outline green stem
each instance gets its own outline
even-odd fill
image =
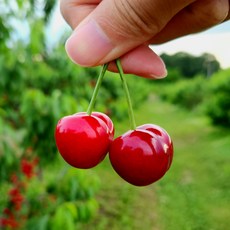
[[[93,111],[94,105],[95,107],[96,98],[98,94],[99,89],[101,85],[103,78],[108,67],[108,63],[107,63],[103,65],[101,69],[101,71],[98,78],[93,94],[87,110],[87,114],[90,115],[91,115],[91,114]]]
[[[116,65],[118,69],[122,83],[125,93],[128,106],[128,113],[129,113],[131,129],[134,130],[136,129],[136,125],[134,116],[134,112],[133,111],[131,99],[127,83],[125,78],[124,75],[120,60],[118,59],[116,59]]]

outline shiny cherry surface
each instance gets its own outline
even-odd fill
[[[113,123],[111,119],[105,114],[100,112],[92,112],[92,114],[91,115],[99,118],[104,121],[108,128],[109,129],[110,139],[112,141],[114,137],[114,132],[115,132]]]
[[[113,141],[110,147],[109,156],[111,163],[114,169],[123,179],[132,184],[138,186],[145,186],[150,184],[158,180],[163,177],[163,176],[169,168],[171,164],[173,153],[173,147],[172,142],[166,131],[162,129],[158,126],[152,125],[144,125],[138,127],[134,130],[129,131],[117,138]]]
[[[74,167],[84,169],[91,168],[95,166],[102,161],[107,153],[111,142],[113,137],[114,129],[112,123],[106,115],[104,116],[100,113],[88,115],[87,113],[79,113],[64,117],[57,124],[55,132],[55,136],[56,144],[61,155],[65,161]]]
[[[145,125],[138,126],[137,129],[140,129],[149,131],[153,133],[154,134],[156,134],[161,141],[162,144],[165,151],[165,154],[167,154],[169,159],[168,166],[168,170],[170,167],[172,162],[173,156],[173,144],[171,139],[169,135],[166,130],[159,126],[154,124],[143,124]]]

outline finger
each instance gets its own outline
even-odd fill
[[[135,74],[135,75],[147,78],[153,78],[158,79],[166,77],[167,73],[164,62],[162,60],[157,54],[152,51],[149,47],[145,45],[142,45],[130,51],[121,57],[121,61],[124,73],[129,74]],[[109,68],[108,69],[113,72],[117,72],[117,70],[115,62],[114,61],[109,64]]]
[[[124,55],[120,58],[121,60],[124,72],[148,78],[162,78],[167,75],[167,71],[165,67],[164,63],[161,58],[156,55],[149,47],[143,45],[131,51]],[[64,19],[69,23],[72,28],[74,28],[78,25],[80,21],[86,17],[97,5],[101,1],[94,1],[94,4],[90,4],[82,5],[83,1],[62,1],[60,6]],[[116,67],[115,62],[111,62],[109,66],[109,71],[118,72]],[[80,13],[76,14],[76,6],[79,12]]]
[[[203,0],[201,1],[197,1],[191,4],[182,10],[172,18],[160,33],[159,33],[150,40],[150,43],[154,44],[161,43],[186,35],[199,32],[209,28],[220,23],[229,18],[229,0]]]
[[[96,66],[115,59],[123,55],[129,51],[149,40],[152,36],[158,33],[173,16],[186,6],[195,1],[193,0],[182,1],[182,0],[175,1],[171,0],[157,1],[147,0],[143,1],[137,0],[107,0],[101,2],[77,27],[67,42],[66,47],[67,52],[73,61],[84,66]],[[78,7],[75,7],[77,16]],[[71,18],[72,26],[74,25],[73,20]],[[85,1],[77,1],[80,2],[87,2]]]
[[[66,21],[70,26],[73,29],[75,29],[81,21],[93,11],[98,5],[102,0],[60,0],[60,10],[62,14],[62,15]]]
[[[228,14],[224,21],[226,21],[230,20],[230,0],[229,1],[229,5],[227,6],[229,6],[228,10]]]

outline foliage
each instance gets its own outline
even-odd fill
[[[185,108],[190,110],[195,108],[199,108],[200,112],[204,113],[209,117],[213,124],[225,127],[230,127],[230,111],[229,113],[230,105],[230,99],[229,95],[230,87],[230,73],[229,68],[225,70],[221,70],[212,75],[213,76],[209,78],[205,78],[202,75],[194,77],[193,79],[184,79],[173,82],[169,81],[164,82],[167,84],[160,84],[156,87],[154,85],[154,90],[159,94],[162,99],[181,106]]]
[[[225,127],[230,127],[230,74],[230,69],[222,71],[221,71],[215,74],[210,81],[209,88],[209,92],[208,99],[206,103],[206,112],[207,114],[215,125],[219,125]]]
[[[63,54],[64,50],[58,48],[50,53],[47,52],[44,33],[44,29],[49,20],[55,1],[18,1],[12,4],[5,0],[2,13],[0,17],[0,69],[1,73],[0,84],[0,174],[1,189],[0,208],[0,229],[10,229],[14,228],[21,229],[40,229],[62,229],[66,227],[74,230],[78,222],[88,221],[97,210],[98,204],[94,197],[99,187],[98,176],[71,169],[62,170],[63,167],[59,160],[54,140],[54,131],[56,123],[61,117],[81,110],[85,110],[93,89],[89,82],[92,72],[95,76],[99,70],[85,70],[76,66]],[[26,41],[17,39],[17,32],[12,22],[26,18],[25,24],[29,27],[30,38]],[[25,157],[33,158],[38,157],[39,161],[36,172],[36,177],[31,178],[33,174],[33,166]],[[12,178],[13,174],[18,176],[17,183]],[[46,170],[51,161],[51,167]],[[24,186],[18,186],[18,182]]]
[[[172,83],[166,87],[164,87],[164,90],[161,90],[160,93],[161,98],[175,104],[177,104],[187,109],[192,109],[196,107],[203,102],[204,98],[206,97],[207,89],[206,83],[204,77],[200,76],[193,79],[185,80],[181,80],[174,84]]]
[[[230,98],[229,94],[230,90],[230,73],[229,68],[225,70],[221,70],[214,74],[209,78],[205,78],[202,76],[197,76],[192,79],[187,79],[181,80],[174,82],[168,82],[164,85],[160,84],[158,88],[155,88],[155,91],[159,94],[162,99],[181,106],[185,108],[190,110],[196,108],[200,108],[200,112],[205,113],[209,117],[213,124],[225,127],[230,127]]]
[[[178,69],[181,75],[186,78],[192,78],[198,74],[202,74],[208,77],[219,70],[220,69],[220,65],[219,63],[213,55],[206,53],[205,53],[200,56],[193,56],[190,54],[184,52],[180,52],[173,55],[163,54],[161,56],[165,63],[168,68],[174,68]]]
[[[22,150],[19,146],[21,139],[19,135],[17,135],[21,133],[15,133],[15,130],[13,129],[8,125],[6,123],[0,116],[0,166],[1,164],[0,171],[0,182],[3,180],[8,180],[9,178],[9,173],[11,172],[17,167],[18,163],[16,159],[22,154]]]
[[[51,175],[43,171],[44,175],[41,175],[41,172],[37,166],[38,161],[36,159],[30,160],[23,158],[20,163],[20,168],[17,174],[13,173],[11,176],[11,185],[8,191],[8,199],[2,200],[3,213],[0,217],[0,227],[4,229],[10,229],[14,228],[19,229],[61,229],[65,226],[68,226],[68,229],[75,229],[77,223],[88,221],[96,212],[98,208],[98,204],[95,199],[94,196],[99,187],[99,181],[97,176],[78,170],[74,170],[71,168],[64,168],[58,172],[57,172],[53,166]],[[57,185],[57,179],[59,183]]]
[[[135,115],[137,124],[143,124],[143,122],[154,123],[164,127],[169,133],[172,138],[175,149],[175,153],[173,163],[171,169],[163,179],[153,185],[145,187],[135,187],[123,182],[115,173],[111,172],[110,161],[104,161],[102,167],[98,167],[94,170],[100,175],[104,175],[101,181],[103,188],[98,192],[99,212],[87,223],[82,224],[80,229],[95,230],[109,229],[118,230],[123,229],[128,230],[135,229],[157,229],[164,230],[193,229],[206,230],[210,229],[221,230],[228,229],[229,224],[228,217],[230,214],[229,204],[230,200],[230,184],[228,183],[230,175],[230,169],[229,165],[230,159],[229,151],[230,145],[230,131],[211,126],[206,116],[193,111],[184,110],[177,106],[161,100],[157,96],[152,96],[135,111]],[[127,131],[128,119],[124,122],[116,122],[115,126],[119,131],[118,136]]]
[[[4,5],[5,10],[0,17],[0,27],[1,31],[0,44],[0,70],[1,74],[0,83],[0,174],[1,189],[0,208],[1,229],[11,229],[15,227],[19,229],[76,229],[78,223],[87,221],[94,215],[98,208],[98,203],[95,198],[95,194],[99,188],[99,181],[96,175],[89,172],[85,172],[74,169],[63,169],[63,163],[58,157],[57,150],[54,139],[54,132],[56,124],[61,117],[81,111],[86,111],[99,73],[100,68],[81,68],[70,61],[65,52],[63,42],[47,52],[44,30],[49,21],[55,1],[23,1],[19,0],[14,4]],[[113,74],[108,72],[105,77],[98,98],[95,109],[109,114],[120,121],[128,116],[121,83],[118,74]],[[149,91],[146,83],[141,79],[136,80],[131,75],[128,79],[130,86],[130,90],[132,94],[134,107],[138,107],[147,96]],[[19,20],[26,18],[25,24],[29,27],[29,38],[22,41],[10,21]],[[27,170],[28,175],[32,175],[31,166],[25,159],[26,157],[39,159],[36,176],[31,179],[26,178],[23,173]],[[25,183],[25,188],[17,187],[17,192],[12,199],[10,192],[16,185],[12,182],[11,178],[15,173],[19,176],[19,181]],[[15,210],[13,199],[18,200],[21,207]],[[23,170],[20,168],[23,163]]]
[[[80,111],[86,111],[100,68],[81,68],[70,62],[64,50],[64,46],[62,42],[52,50],[47,48],[44,31],[52,14],[56,1],[44,0],[39,1],[31,0],[18,0],[13,3],[7,0],[3,0],[0,4],[2,11],[0,17],[0,120],[0,180],[1,184],[0,209],[1,229],[12,229],[19,220],[21,224],[16,229],[75,229],[91,219],[96,214],[99,207],[95,197],[100,187],[100,181],[95,172],[78,170],[67,167],[58,157],[53,135],[56,123],[62,117]],[[156,80],[149,84],[150,80],[128,76],[127,79],[133,101],[134,108],[139,108],[148,97],[153,85],[162,96],[175,103],[179,103],[190,109],[203,100],[206,89],[201,78],[185,81],[180,80],[185,77],[190,78],[196,74],[207,73],[207,68],[200,68],[208,56],[203,56],[198,60],[188,55],[178,55],[171,58],[172,65],[166,63],[169,68],[169,76],[166,84],[158,84]],[[108,114],[119,124],[124,127],[122,120],[128,116],[126,104],[118,75],[108,72],[105,77],[98,98],[95,109]],[[125,186],[121,188],[122,193],[113,198],[120,202],[116,208],[116,214],[124,225],[128,223],[126,214],[131,213],[131,204],[133,199],[130,195],[129,190]],[[217,99],[210,100],[209,113],[210,114],[211,102],[216,101],[217,111],[226,111],[228,104],[223,104],[224,100],[220,100],[222,91],[228,100],[227,94],[229,83],[224,77],[220,77],[211,84],[210,93],[215,92]],[[20,38],[14,24],[15,20],[23,21],[29,30],[28,39],[24,40]],[[110,194],[104,194],[107,199],[103,204],[108,216],[113,215]],[[21,188],[11,177],[17,173],[19,182],[24,184]],[[211,72],[215,72],[219,67],[214,59]],[[109,180],[107,185],[111,187],[110,193],[114,193],[113,180]],[[146,116],[146,111],[142,112],[141,117]],[[139,201],[133,209],[139,208]],[[120,207],[123,207],[124,211],[120,213]],[[39,159],[36,165],[34,159]],[[163,109],[159,104],[159,110]]]

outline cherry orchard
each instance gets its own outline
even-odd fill
[[[120,136],[114,140],[114,128],[113,123],[107,115],[99,112],[93,112],[93,110],[98,92],[103,78],[109,64],[104,65],[98,78],[87,112],[82,112],[67,116],[59,120],[55,132],[56,145],[61,155],[66,162],[76,168],[86,169],[94,167],[100,163],[105,157],[108,152],[110,161],[112,166],[119,176],[132,185],[141,186],[145,186],[153,183],[163,177],[170,167],[173,159],[173,143],[168,133],[162,127],[152,124],[146,124],[136,127],[129,90],[125,79],[120,61],[116,59],[116,63],[127,101],[129,116],[130,118],[131,130]]]

